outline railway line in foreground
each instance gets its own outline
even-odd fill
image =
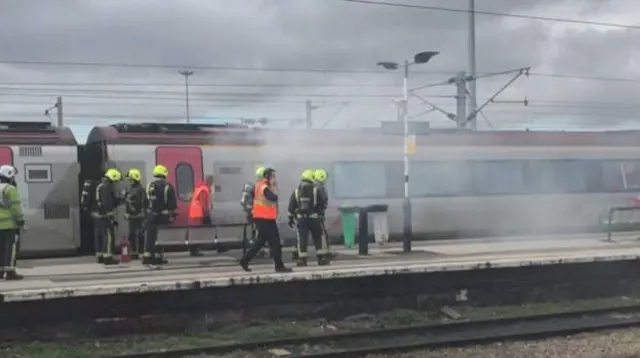
[[[157,358],[203,356],[217,356],[235,352],[256,353],[256,357],[261,356],[276,348],[291,358],[359,357],[371,354],[397,353],[418,350],[492,343],[500,341],[537,339],[597,331],[640,326],[640,304],[635,306],[585,310],[569,312],[484,320],[410,326],[397,328],[326,334],[311,336],[227,344],[211,346],[120,355],[119,358]]]

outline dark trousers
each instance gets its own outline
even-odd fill
[[[15,272],[16,267],[17,245],[17,236],[18,231],[15,229],[4,229],[0,231],[0,277],[4,275],[5,272]]]
[[[308,239],[310,235],[313,241],[318,259],[321,259],[328,254],[328,251],[322,223],[318,218],[302,218],[297,220],[297,235],[298,241],[297,246],[299,258],[304,259],[308,256]]]
[[[96,256],[105,258],[112,257],[115,249],[115,241],[116,237],[115,231],[115,227],[110,219],[106,218],[94,218],[94,248],[96,252]]]
[[[131,254],[138,254],[143,251],[144,245],[144,218],[128,218],[128,239],[131,246]]]
[[[268,242],[271,249],[273,259],[276,269],[285,267],[282,260],[282,251],[278,227],[275,220],[258,219],[254,219],[254,224],[256,228],[257,234],[256,240],[241,260],[241,263],[246,264],[253,260],[262,247]]]
[[[158,238],[160,225],[168,225],[170,221],[168,216],[160,215],[162,216],[156,216],[148,220],[145,228],[146,230],[146,234],[144,244],[144,257],[154,257],[158,258],[162,257],[162,255],[156,244]]]
[[[250,233],[247,238],[247,243],[249,247],[253,245],[256,241],[257,237],[257,228],[252,218],[250,217],[247,218],[248,222],[248,228],[250,231]],[[264,256],[266,254],[265,249],[265,248],[269,249],[269,245],[267,241],[259,252],[260,256]]]

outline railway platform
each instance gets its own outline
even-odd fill
[[[203,257],[191,258],[185,253],[168,254],[169,264],[161,269],[152,269],[141,265],[138,261],[112,266],[105,266],[94,263],[91,257],[78,258],[26,260],[19,263],[19,270],[26,278],[22,281],[0,281],[0,302],[20,302],[124,294],[179,291],[252,285],[396,275],[459,272],[521,267],[587,263],[601,261],[630,261],[640,259],[640,242],[638,233],[616,234],[616,243],[604,242],[602,234],[547,236],[530,236],[415,242],[412,253],[403,253],[401,245],[393,243],[382,246],[370,243],[370,255],[360,257],[356,249],[345,249],[334,245],[333,249],[338,255],[331,266],[317,267],[312,261],[309,267],[301,268],[294,267],[294,273],[278,274],[273,272],[273,264],[269,258],[256,260],[250,273],[242,272],[237,263],[240,253],[232,251],[223,255],[207,251]],[[291,258],[287,251],[284,258]]]

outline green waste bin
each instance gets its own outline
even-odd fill
[[[357,217],[356,215],[359,209],[358,207],[340,207],[339,210],[341,214],[342,226],[344,241],[345,246],[350,249],[355,246],[355,241],[357,222]]]

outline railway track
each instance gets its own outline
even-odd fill
[[[303,337],[286,338],[184,349],[119,355],[118,358],[150,358],[183,357],[226,354],[236,351],[258,351],[263,352],[275,348],[283,349],[291,353],[288,358],[358,357],[368,354],[402,352],[416,350],[490,343],[495,341],[534,339],[602,330],[624,328],[640,325],[640,305],[619,308],[611,308],[552,314],[536,315],[512,318],[457,322],[365,331],[337,333]]]

